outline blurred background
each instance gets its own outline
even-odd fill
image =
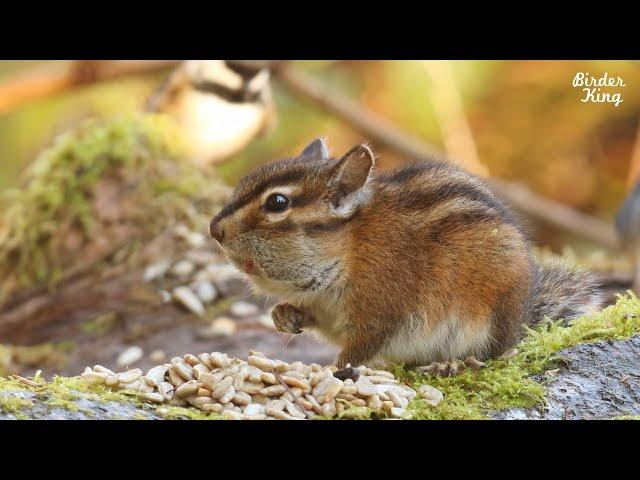
[[[431,155],[440,155],[491,181],[499,195],[516,208],[542,255],[557,254],[600,272],[611,294],[631,287],[635,270],[632,228],[614,229],[616,214],[633,188],[639,163],[640,63],[629,61],[190,61],[0,61],[0,364],[0,375],[34,372],[79,374],[85,366],[99,363],[108,367],[151,366],[179,354],[221,350],[242,357],[250,347],[286,360],[331,362],[334,350],[305,334],[296,338],[274,333],[268,315],[269,301],[250,296],[239,274],[226,264],[207,235],[207,223],[237,180],[258,165],[297,153],[315,137],[324,137],[335,156],[366,140],[378,154],[380,169],[388,169]],[[571,84],[577,72],[623,79],[625,86],[601,87],[598,94],[621,94],[622,103],[581,101],[586,93]]]

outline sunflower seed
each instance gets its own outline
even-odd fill
[[[233,377],[226,377],[217,384],[215,388],[212,392],[211,397],[215,399],[220,399],[232,387],[233,381]],[[219,402],[222,403],[227,403],[225,402]]]
[[[175,395],[180,398],[183,398],[194,395],[196,394],[199,388],[198,382],[194,380],[191,380],[179,386],[175,391]]]
[[[194,264],[186,260],[180,260],[172,267],[170,273],[177,277],[183,278],[188,277],[192,273],[194,269]]]
[[[204,303],[211,303],[215,301],[218,295],[218,292],[216,288],[211,282],[207,281],[200,281],[195,286],[195,292],[199,299]]]
[[[260,369],[264,371],[270,372],[276,369],[277,363],[274,361],[261,356],[253,355],[249,355],[248,359],[248,363],[255,366]]]
[[[188,310],[198,316],[202,316],[206,313],[203,305],[199,298],[186,286],[179,286],[172,291],[172,295],[174,299]]]
[[[122,383],[130,383],[134,381],[139,378],[142,374],[141,370],[136,368],[123,373],[118,374],[118,380]]]
[[[156,386],[160,384],[160,383],[164,381],[168,368],[162,365],[160,365],[150,369],[144,377],[148,380],[152,380]]]
[[[265,396],[269,396],[269,397],[282,395],[287,391],[285,387],[281,385],[274,385],[272,386],[263,388],[259,393]]]
[[[376,386],[370,381],[368,377],[364,376],[360,376],[355,383],[356,389],[357,387],[357,392],[360,396],[367,397],[373,396],[376,392]]]
[[[433,407],[437,407],[439,403],[443,400],[443,395],[441,391],[429,385],[421,385],[418,389],[418,393],[422,399],[424,399],[426,403]]]
[[[163,395],[159,393],[149,392],[144,392],[139,395],[139,399],[157,403],[163,403],[164,401],[164,397]]]
[[[244,406],[245,406],[250,404],[252,399],[250,395],[244,392],[240,391],[236,391],[234,397],[233,395],[232,402],[237,405]]]
[[[170,267],[170,263],[165,260],[160,261],[150,265],[145,269],[143,277],[146,282],[150,282],[156,279],[163,277],[166,273]]]
[[[200,363],[194,366],[193,367],[193,377],[197,380],[199,380],[200,376],[200,375],[209,373],[210,369],[203,364]]]
[[[231,361],[227,355],[222,353],[214,352],[209,355],[209,359],[210,363],[217,367],[221,367],[224,368],[228,367],[231,363]]]
[[[117,365],[120,367],[126,367],[134,364],[139,361],[143,357],[144,353],[142,349],[138,346],[131,346],[120,353],[116,361]]]
[[[285,402],[282,400],[275,400],[268,402],[265,406],[265,410],[266,414],[271,416],[275,416],[276,413],[281,412],[284,410],[285,406]]]
[[[98,384],[103,384],[106,382],[108,375],[104,373],[90,371],[82,374],[83,379],[84,378],[91,383]]]
[[[234,397],[236,393],[234,386],[230,386],[218,400],[220,403],[224,404],[230,402]]]
[[[239,301],[234,303],[230,308],[230,313],[234,316],[242,318],[251,316],[256,315],[260,312],[257,306],[248,302],[243,301]]]
[[[404,408],[400,408],[394,407],[395,408],[391,408],[391,416],[395,418],[402,418],[406,411]]]
[[[178,358],[175,362],[172,362],[173,368],[178,375],[184,380],[189,381],[193,379],[193,367],[192,367],[182,359]]]
[[[190,354],[186,354],[183,358],[186,363],[193,367],[199,363],[199,359],[194,355]]]
[[[209,397],[207,396],[197,396],[195,397],[190,397],[186,399],[189,404],[195,407],[200,409],[205,405],[213,403],[215,403],[216,402]]]
[[[114,372],[107,368],[100,365],[95,365],[93,369],[93,371],[101,373],[105,373],[112,376],[116,375]]]
[[[220,413],[224,410],[223,409],[222,405],[218,403],[207,403],[200,408],[204,411],[216,413]]]
[[[313,391],[313,395],[318,399],[319,403],[326,403],[332,400],[340,391],[343,386],[343,382],[335,377],[331,376],[324,379],[315,387]],[[324,396],[323,400],[319,399]]]

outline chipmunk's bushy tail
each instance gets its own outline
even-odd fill
[[[532,318],[534,323],[541,321],[546,316],[553,320],[560,320],[569,321],[602,308],[603,298],[599,282],[593,274],[583,268],[570,265],[560,260],[552,259],[545,259],[535,262],[532,298]]]

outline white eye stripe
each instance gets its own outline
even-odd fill
[[[288,209],[283,212],[275,213],[268,212],[266,215],[266,220],[269,222],[277,222],[282,220],[288,217],[290,213],[290,209]]]

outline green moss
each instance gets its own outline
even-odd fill
[[[427,378],[415,372],[396,367],[396,374],[416,388],[425,383],[433,386],[444,392],[444,399],[435,409],[419,398],[414,399],[408,408],[414,418],[427,419],[477,419],[486,418],[488,411],[519,407],[524,408],[543,406],[545,401],[545,387],[529,377],[553,366],[559,350],[582,343],[606,339],[624,339],[640,333],[640,301],[632,292],[619,296],[617,303],[596,314],[588,315],[576,320],[568,327],[561,326],[559,322],[547,322],[534,329],[529,329],[526,336],[517,347],[518,354],[508,360],[495,360],[487,362],[487,367],[477,372],[466,371],[454,378]]]
[[[103,385],[91,384],[81,377],[64,377],[56,376],[47,387],[48,392],[55,401],[57,406],[61,406],[70,410],[77,410],[77,406],[74,401],[81,396],[86,399],[104,402],[111,401],[133,404],[140,408],[155,409],[161,408],[161,415],[168,419],[191,419],[196,420],[219,419],[219,415],[203,412],[197,409],[172,406],[151,404],[143,402],[138,399],[138,392],[125,390],[115,391]],[[138,418],[145,419],[141,413]]]
[[[349,407],[338,415],[339,418],[358,419],[368,419],[372,418],[373,411],[367,407]],[[348,401],[344,401],[346,407],[348,405]]]
[[[65,365],[67,358],[67,354],[70,350],[69,347],[69,342],[61,342],[57,343],[45,343],[27,346],[7,345],[0,344],[0,376],[6,375],[15,370],[17,366],[30,367],[45,367],[59,368]]]
[[[32,399],[21,398],[11,395],[11,392],[27,392],[32,391],[24,384],[12,379],[0,377],[0,412],[13,414],[19,419],[27,418],[23,410],[31,408],[34,406]]]
[[[33,401],[29,399],[25,399],[7,395],[0,394],[0,412],[6,413],[10,413],[14,415],[19,419],[23,419],[27,418],[26,414],[22,411],[25,409],[31,408],[34,406]]]
[[[82,398],[99,402],[111,402],[128,403],[140,408],[152,411],[160,409],[157,414],[169,419],[181,419],[204,420],[220,419],[220,415],[201,411],[195,408],[189,408],[142,402],[138,398],[139,392],[123,390],[115,391],[103,385],[92,384],[80,376],[70,377],[54,376],[51,382],[46,382],[41,378],[33,378],[39,386],[31,387],[16,380],[0,377],[0,411],[12,413],[17,416],[25,408],[34,407],[31,400],[5,396],[1,395],[3,391],[22,391],[35,392],[38,398],[51,407],[57,407],[74,412],[81,411],[89,415],[94,413],[83,408],[77,404],[77,399]],[[142,414],[138,414],[138,418],[142,419],[147,418]]]
[[[144,403],[138,400],[138,392],[126,391],[114,391],[103,385],[91,384],[81,377],[67,377],[55,376],[42,393],[47,396],[46,404],[53,407],[60,407],[70,411],[81,411],[88,415],[92,416],[94,412],[84,409],[77,404],[77,399],[82,398],[98,402],[108,402],[129,403],[139,408],[151,408],[150,405]],[[141,413],[137,416],[141,419],[147,418]]]
[[[141,405],[143,404],[137,400],[137,397],[126,393],[113,391],[106,386],[93,384],[88,382],[80,376],[72,377],[67,377],[55,376],[51,382],[47,386],[47,392],[57,399],[65,399],[71,401],[76,400],[82,393],[82,397],[90,400],[101,401],[110,401],[134,403]]]
[[[0,199],[0,209],[3,213],[3,219],[0,223],[0,282],[13,275],[13,284],[24,286],[39,282],[54,284],[62,276],[65,259],[60,253],[63,237],[71,232],[78,233],[85,242],[90,242],[97,223],[95,207],[94,188],[100,179],[119,179],[127,185],[131,185],[126,194],[132,196],[132,205],[126,213],[127,221],[143,228],[153,235],[165,227],[168,220],[179,219],[193,221],[197,206],[221,201],[221,191],[218,184],[189,162],[184,156],[186,150],[178,128],[168,116],[147,114],[123,116],[100,120],[89,120],[76,129],[57,137],[52,146],[39,154],[26,173],[26,183],[19,189],[8,190]]]

